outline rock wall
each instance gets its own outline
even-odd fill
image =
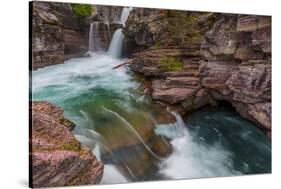
[[[211,13],[190,13],[182,11],[145,9],[135,9],[130,15],[124,30],[126,42],[130,48],[129,52],[131,56],[130,65],[133,71],[137,72],[145,76],[147,80],[151,80],[150,92],[153,99],[167,106],[178,105],[182,107],[187,111],[195,110],[208,104],[214,105],[219,100],[225,100],[231,103],[242,116],[254,122],[264,130],[270,137],[271,131],[271,17],[265,16],[240,15]],[[163,58],[168,64],[170,70],[163,69]],[[181,65],[176,69],[174,69],[176,65]]]
[[[87,41],[83,40],[83,33],[80,25],[77,18],[72,11],[71,5],[64,3],[40,2],[34,1],[36,2],[32,2],[32,69],[35,69],[47,66],[49,65],[63,63],[67,59],[74,57],[80,56],[87,51],[88,48]]]
[[[216,16],[216,21],[211,29],[205,33],[205,39],[201,47],[201,53],[203,57],[200,67],[201,82],[204,87],[208,88],[213,97],[218,100],[222,99],[230,102],[242,116],[254,122],[265,130],[270,134],[271,130],[271,17],[263,16],[236,15],[224,14],[220,14]]]
[[[78,185],[99,183],[103,174],[103,164],[95,159],[96,158],[89,149],[83,146],[79,143],[71,132],[75,125],[71,122],[63,117],[63,110],[56,106],[46,102],[32,102],[31,107],[30,105],[32,116],[32,135],[30,139],[31,144],[30,155],[32,166],[32,187],[44,187],[61,186]]]
[[[99,5],[93,6],[92,14],[85,18],[80,18],[75,15],[72,9],[71,4],[67,3],[41,2],[36,1],[32,3],[32,69],[36,69],[55,64],[63,63],[66,60],[77,57],[83,57],[88,50],[89,44],[89,34],[90,24],[93,22],[98,22],[99,26],[97,30],[95,30],[93,36],[98,36],[99,42],[100,50],[107,50],[114,32],[117,29],[123,27],[119,22],[123,7],[116,7]]]

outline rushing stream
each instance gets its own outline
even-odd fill
[[[143,94],[139,83],[127,67],[121,67],[115,70],[111,68],[126,61],[126,59],[119,59],[123,36],[121,29],[115,32],[108,52],[89,52],[90,57],[71,59],[62,64],[46,67],[32,72],[32,99],[49,101],[63,107],[65,116],[77,125],[74,131],[75,135],[80,142],[90,148],[97,157],[105,164],[105,168],[102,183],[121,183],[133,181],[173,179],[226,176],[254,173],[271,173],[271,144],[268,138],[252,123],[242,118],[234,110],[224,107],[215,108],[198,111],[182,119],[177,113],[170,112],[176,119],[175,123],[158,124],[156,117],[161,113],[152,106],[150,99]],[[129,13],[129,8],[122,18],[124,22]],[[93,50],[98,48],[91,43],[88,49]],[[98,24],[91,24],[93,30]]]

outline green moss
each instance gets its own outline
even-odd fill
[[[73,11],[78,17],[83,18],[91,15],[92,11],[92,5],[82,4],[72,4],[72,7]]]
[[[73,140],[69,143],[66,143],[61,145],[60,148],[62,150],[77,151],[78,151],[82,148],[81,147],[78,141],[77,140]]]
[[[181,62],[175,58],[173,57],[164,57],[160,59],[159,64],[161,65],[161,69],[164,71],[176,71],[181,70],[183,66],[182,62]]]

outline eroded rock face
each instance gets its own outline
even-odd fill
[[[189,28],[184,29],[194,31],[193,33],[189,33],[184,38],[186,39],[182,43],[177,45],[176,39],[172,38],[168,35],[172,35],[171,30],[173,30],[169,24],[173,21],[174,16],[169,17],[170,13],[165,10],[143,9],[135,9],[131,13],[126,25],[125,32],[127,39],[133,41],[134,44],[137,44],[136,51],[140,51],[133,54],[132,55],[130,66],[132,70],[145,76],[148,80],[152,80],[151,91],[152,98],[157,101],[164,103],[168,106],[177,105],[184,107],[188,111],[194,110],[208,104],[214,104],[213,98],[209,95],[207,90],[204,90],[201,84],[199,72],[199,61],[202,59],[200,51],[201,43],[203,39],[199,27],[199,22],[203,23],[205,30],[207,27],[204,23],[212,14],[205,15],[189,14],[185,12],[181,12],[180,15],[174,15],[181,19],[184,18],[191,20],[189,24]],[[168,57],[178,61],[183,65],[179,70],[162,70],[161,60]],[[153,40],[149,41],[138,42],[138,35],[143,36],[147,35],[144,33],[149,33]],[[192,20],[196,20],[196,22],[191,22]],[[188,33],[184,31],[181,33]]]
[[[73,57],[82,56],[87,50],[88,46],[87,41],[83,40],[83,33],[81,27],[77,18],[74,14],[72,10],[71,5],[66,3],[42,2],[32,2],[32,69],[36,69],[50,65],[62,63],[67,59]]]
[[[205,39],[201,48],[202,55],[203,60],[200,65],[200,73],[202,80],[202,85],[207,88],[215,99],[220,100],[226,100],[230,102],[242,116],[254,122],[267,132],[271,132],[271,18],[264,16],[232,15],[216,15],[216,21],[210,31],[206,32]]]
[[[135,49],[130,50],[133,52],[130,66],[132,70],[143,75],[149,80],[151,80],[151,92],[152,98],[168,105],[179,105],[183,107],[188,111],[197,109],[208,104],[214,105],[217,100],[225,100],[231,103],[242,116],[254,122],[270,135],[271,131],[271,17],[263,16],[241,15],[209,13],[200,13],[186,14],[186,19],[190,19],[192,23],[186,30],[194,30],[199,32],[185,36],[186,42],[177,46],[171,35],[166,29],[171,27],[171,22],[167,21],[167,13],[163,18],[163,12],[151,9],[144,10],[140,9],[133,10],[126,24],[125,33],[128,43],[136,45]],[[172,57],[182,62],[182,69],[175,71],[163,71],[159,63],[162,57]],[[154,35],[154,31],[163,30],[159,35]],[[182,33],[186,33],[184,28],[181,28]],[[162,24],[157,25],[158,21]]]
[[[33,187],[46,187],[57,186],[78,185],[99,183],[103,174],[103,164],[96,159],[89,149],[81,145],[70,131],[74,127],[73,123],[63,117],[63,111],[58,107],[47,102],[32,102],[31,106],[32,116],[32,135],[31,139],[32,145],[31,159],[32,163],[32,180]]]
[[[215,99],[220,100],[226,100],[230,102],[237,110],[241,115],[253,121],[267,130],[271,130],[271,65],[269,64],[239,65],[230,65],[227,63],[204,62],[201,66],[202,81],[202,85],[208,88],[211,93]]]
[[[132,10],[126,22],[126,26],[123,31],[125,36],[125,51],[129,53],[135,52],[150,47],[157,41],[159,41],[163,39],[168,36],[167,34],[167,30],[165,20],[161,20],[161,10],[157,9],[137,8],[133,10]]]

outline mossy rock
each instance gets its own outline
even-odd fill
[[[173,57],[164,57],[160,59],[158,63],[160,64],[160,68],[164,71],[170,72],[171,71],[177,71],[182,70],[183,66],[183,63],[175,58]]]

